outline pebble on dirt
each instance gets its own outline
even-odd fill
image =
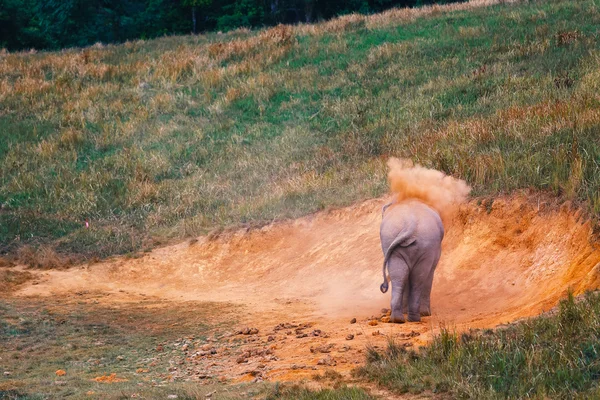
[[[368,325],[373,326],[379,325],[378,324],[377,320],[372,320],[370,321],[369,321]]]
[[[354,335],[353,334],[349,334],[346,336],[346,340],[352,340],[354,339]]]
[[[329,355],[328,354],[325,358],[321,359],[317,362],[317,365],[322,365],[333,366],[337,365],[337,363],[335,359],[334,359]]]
[[[357,322],[356,318],[353,318],[350,320],[350,324],[353,324]]]
[[[259,333],[259,331],[257,328],[253,328],[245,327],[237,332],[237,334],[248,335],[254,335]]]

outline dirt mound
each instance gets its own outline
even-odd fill
[[[158,249],[138,259],[120,258],[67,271],[45,271],[36,278],[35,285],[28,285],[19,291],[20,295],[66,294],[83,290],[120,293],[120,298],[142,294],[170,301],[209,300],[239,304],[239,312],[232,317],[242,325],[257,328],[260,333],[244,348],[232,353],[227,367],[231,377],[243,375],[254,346],[258,343],[272,351],[267,358],[271,366],[261,377],[282,380],[308,376],[321,368],[335,368],[343,373],[364,360],[362,353],[366,344],[383,345],[390,334],[410,344],[422,344],[439,325],[485,327],[536,314],[553,306],[570,288],[575,294],[598,287],[600,252],[593,244],[591,226],[566,207],[558,210],[532,198],[523,196],[464,204],[446,227],[442,257],[435,276],[432,298],[432,316],[417,324],[386,324],[381,322],[382,308],[389,307],[389,295],[379,293],[382,256],[378,234],[383,199],[370,200],[348,208],[317,214],[293,221],[277,223],[254,231],[241,230],[215,238],[201,237],[196,241]],[[320,354],[321,348],[328,348],[327,354]],[[349,323],[354,316],[359,323]]]

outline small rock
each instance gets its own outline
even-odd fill
[[[66,375],[66,371],[60,369],[55,372],[56,376],[62,376]]]
[[[296,335],[296,338],[303,338],[308,337],[308,334],[304,333]]]
[[[389,323],[390,321],[390,317],[388,316],[384,316],[381,318],[381,322],[384,323]]]
[[[175,394],[171,394],[166,397],[169,399],[177,399],[178,397],[179,396]]]
[[[337,363],[335,359],[334,359],[329,355],[324,358],[319,360],[317,363],[317,365],[335,366]]]
[[[252,335],[260,333],[258,332],[260,331],[256,328],[251,328],[249,334]]]
[[[353,318],[350,320],[350,324],[353,324],[357,322],[356,318]]]
[[[162,352],[164,349],[162,345],[158,345],[156,348],[157,353],[158,352]]]
[[[125,358],[122,356],[118,356],[115,358],[119,361],[123,361]]]
[[[241,356],[237,358],[236,361],[238,364],[245,363],[248,361],[247,359],[242,356]]]
[[[342,346],[339,350],[338,348],[338,352],[346,352],[350,350],[351,348],[350,346],[346,345]]]
[[[271,335],[269,337],[268,335],[267,342],[271,342],[275,340],[275,337]]]
[[[205,351],[209,351],[213,349],[214,346],[210,344],[203,344],[205,345],[201,346],[201,350]]]
[[[8,371],[4,371],[3,375],[5,376],[9,376],[13,374],[12,373]]]
[[[368,325],[373,326],[379,325],[378,324],[377,320],[372,320],[370,321],[369,321]]]
[[[352,340],[354,339],[354,335],[353,334],[349,334],[346,336],[346,340]]]
[[[332,343],[328,344],[315,347],[310,346],[310,352],[313,353],[330,353],[332,348],[336,345],[333,344]]]

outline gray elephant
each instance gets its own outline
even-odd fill
[[[439,260],[441,252],[441,244],[444,234],[444,229],[440,216],[435,210],[418,200],[411,199],[406,201],[388,203],[383,207],[380,234],[382,249],[384,254],[383,273],[384,281],[380,288],[384,294],[388,289],[388,279],[386,275],[386,266],[389,272],[389,279],[392,283],[391,314],[391,322],[405,323],[404,311],[408,310],[408,321],[417,322],[421,320],[421,316],[431,316],[430,305],[430,297],[434,272]]]

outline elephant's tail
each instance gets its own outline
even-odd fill
[[[383,282],[380,287],[381,293],[386,293],[388,289],[388,282],[389,280],[386,274],[386,269],[390,258],[395,248],[399,246],[406,247],[414,243],[416,239],[413,235],[416,227],[416,221],[411,221],[396,237],[390,245],[385,254],[383,265]]]

